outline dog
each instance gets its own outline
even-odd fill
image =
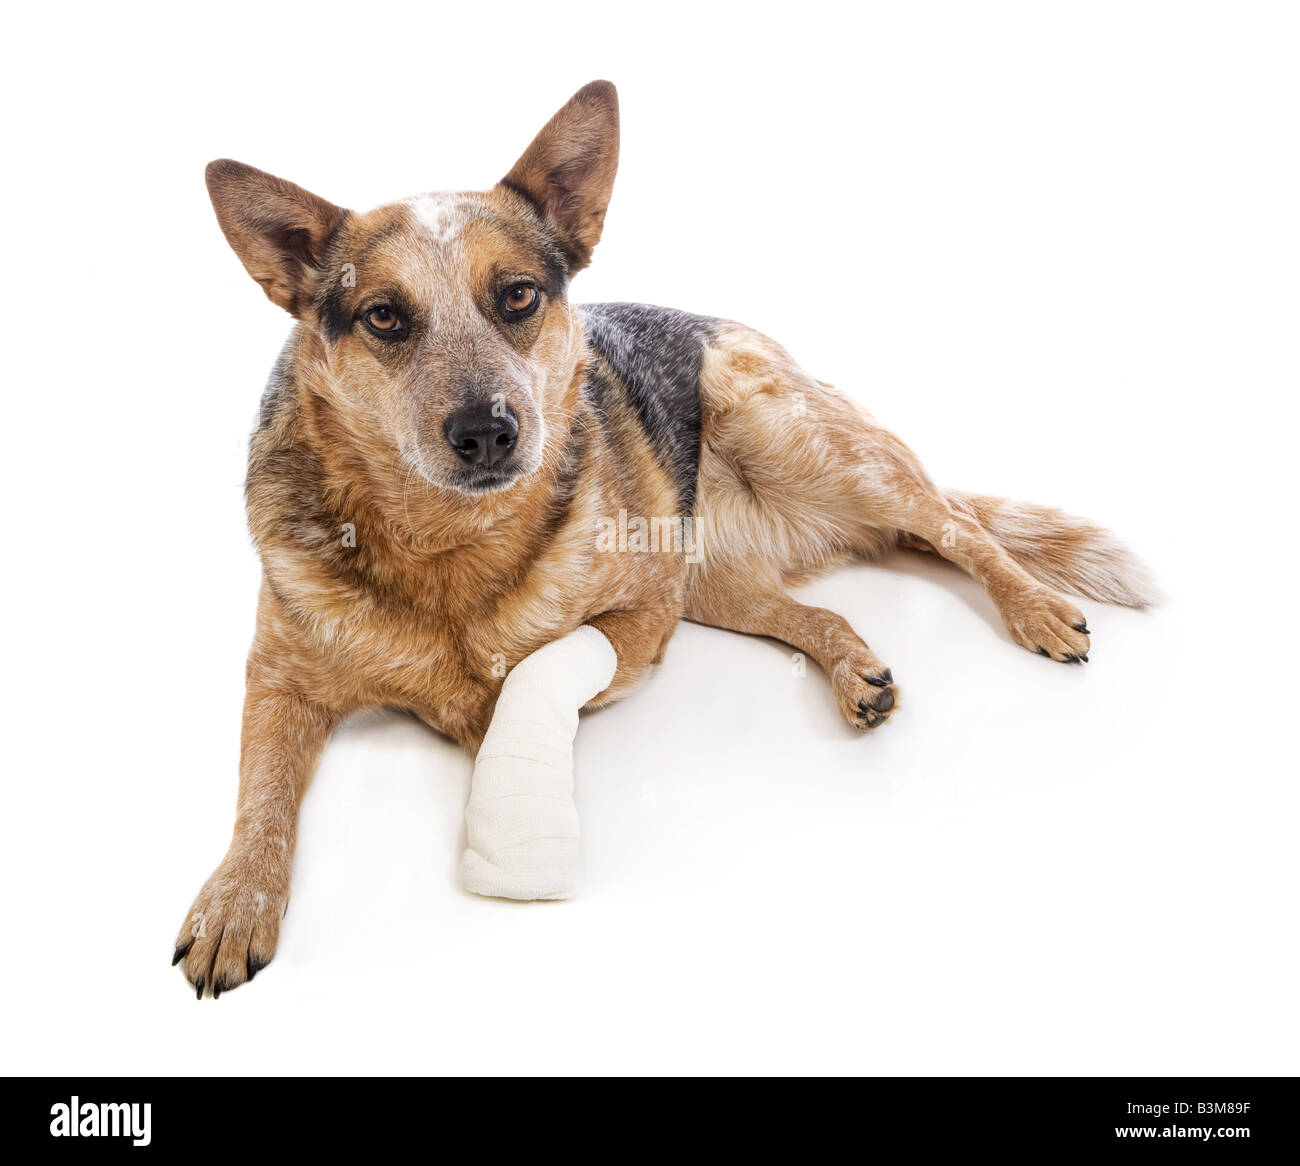
[[[559,898],[571,892],[576,843],[570,748],[580,707],[599,708],[625,695],[658,662],[681,618],[783,641],[820,664],[848,725],[870,732],[899,710],[892,670],[838,614],[797,602],[787,590],[838,563],[905,548],[941,555],[982,583],[1016,644],[1059,663],[1086,663],[1091,639],[1083,613],[1059,592],[1137,608],[1153,598],[1146,568],[1103,528],[1044,507],[936,487],[911,450],[850,399],[805,373],[777,343],[738,323],[637,304],[572,305],[568,288],[599,242],[619,156],[618,101],[611,83],[585,85],[544,127],[504,178],[488,192],[423,195],[361,214],[343,209],[289,182],[229,159],[210,163],[205,179],[221,230],[248,273],[297,322],[270,376],[251,445],[245,497],[264,572],[247,676],[236,822],[230,849],[187,913],[173,955],[199,999],[250,982],[273,956],[288,895],[298,807],[330,730],[352,711],[379,706],[404,708],[477,756],[461,873],[470,890],[513,898]]]

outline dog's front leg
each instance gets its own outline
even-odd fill
[[[201,999],[207,989],[214,997],[252,978],[274,956],[281,919],[287,907],[299,803],[309,783],[323,745],[338,717],[334,711],[293,693],[262,687],[250,680],[244,708],[237,815],[232,841],[226,856],[203,887],[190,910],[177,940],[173,963],[182,962],[182,971]]]
[[[578,855],[578,819],[573,797],[572,747],[580,708],[607,688],[615,673],[619,659],[609,639],[595,627],[587,625],[527,656],[507,675],[476,759],[466,817],[468,843],[460,864],[460,879],[465,889],[481,895],[521,900],[562,899],[573,893]]]

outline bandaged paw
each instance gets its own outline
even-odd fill
[[[617,668],[617,657],[607,638],[595,627],[585,626],[525,657],[507,676],[475,764],[466,816],[467,846],[460,863],[460,881],[467,890],[481,895],[526,900],[567,898],[573,891],[578,861],[578,819],[573,797],[572,747],[580,708],[609,685]]]

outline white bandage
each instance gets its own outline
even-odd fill
[[[475,764],[466,816],[468,844],[460,862],[460,881],[467,890],[481,895],[524,900],[567,898],[573,891],[578,857],[578,819],[573,797],[572,745],[577,727],[579,709],[609,685],[617,668],[617,656],[608,639],[597,628],[585,626],[527,656],[507,676]]]

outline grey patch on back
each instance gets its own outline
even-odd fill
[[[690,513],[693,509],[699,465],[701,416],[699,379],[704,351],[716,334],[720,321],[663,307],[626,303],[580,305],[579,311],[588,340],[623,381],[640,420],[656,450],[676,481],[682,513]],[[599,394],[608,387],[592,383],[590,387]]]

